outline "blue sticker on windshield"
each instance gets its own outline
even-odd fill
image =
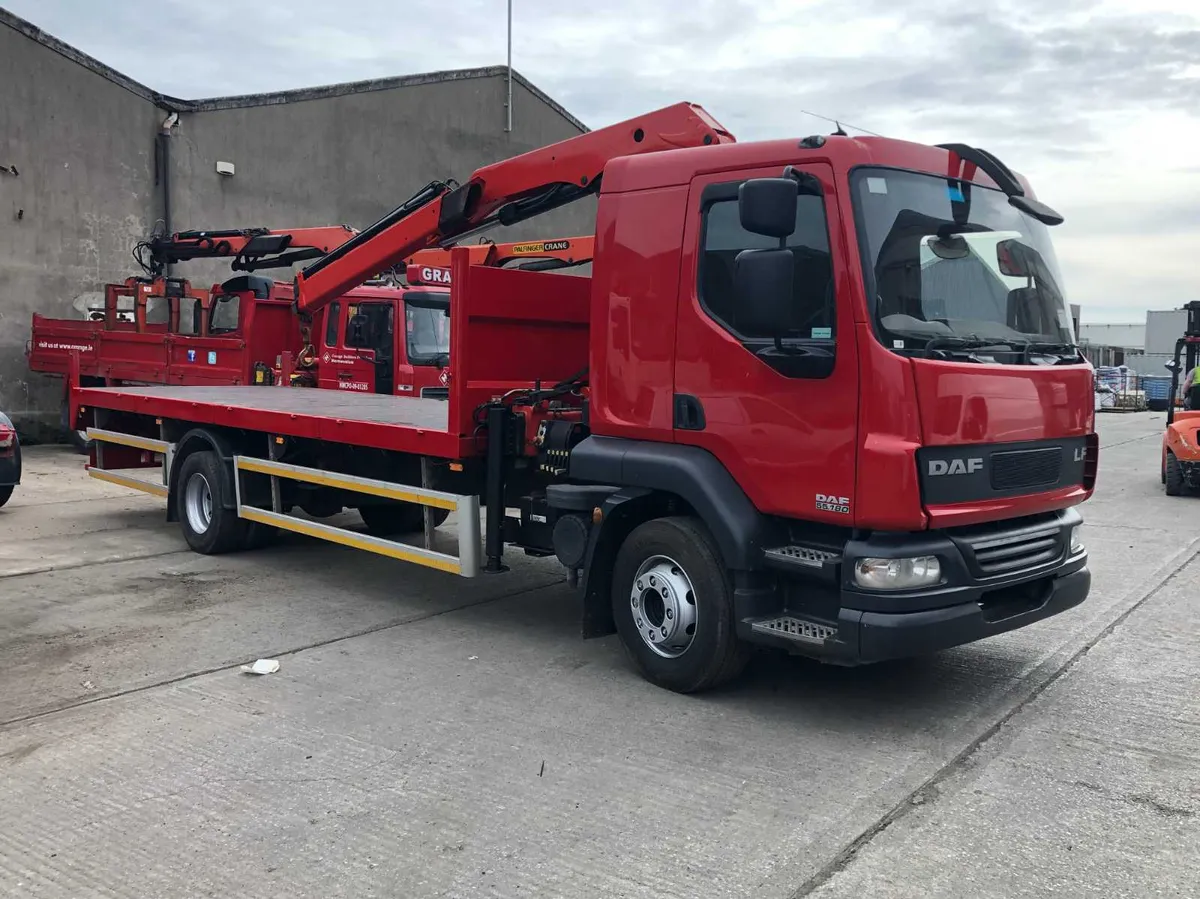
[[[960,203],[965,202],[965,198],[961,189],[957,186],[948,186],[946,191],[951,202],[958,202]]]

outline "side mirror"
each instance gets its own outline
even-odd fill
[[[356,340],[361,340],[364,336],[367,320],[367,316],[360,313],[351,316],[348,323],[350,332]]]
[[[758,178],[745,181],[739,186],[738,197],[739,218],[742,228],[752,233],[781,239],[790,236],[795,230],[798,190],[797,182],[790,178]]]
[[[780,337],[795,328],[796,305],[792,294],[795,269],[793,254],[789,249],[759,250],[742,250],[735,258],[734,282],[736,302],[733,319],[737,329],[747,336],[762,337]]]
[[[996,245],[997,261],[1001,274],[1012,277],[1030,277],[1034,274],[1027,262],[1027,253],[1022,244],[1014,239],[1001,241]]]
[[[1044,203],[1026,196],[1009,196],[1009,204],[1015,208],[1029,215],[1040,222],[1048,226],[1055,226],[1063,223],[1064,219],[1062,215]]]
[[[965,238],[960,235],[952,235],[942,238],[935,235],[928,238],[927,245],[932,252],[940,259],[949,260],[962,259],[970,256],[970,248]]]

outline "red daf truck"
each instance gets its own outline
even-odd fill
[[[1094,491],[1098,457],[1090,366],[1076,348],[1048,229],[1063,220],[1001,161],[980,148],[837,135],[741,144],[697,105],[679,104],[480,169],[460,185],[436,183],[299,273],[294,294],[297,314],[310,318],[369,276],[417,253],[498,223],[513,224],[585,196],[598,196],[591,276],[471,266],[467,247],[451,249],[449,402],[271,386],[74,388],[71,414],[98,442],[89,473],[162,495],[192,549],[215,554],[258,545],[267,529],[281,528],[469,577],[504,571],[504,545],[558,559],[583,596],[583,635],[617,634],[637,668],[655,684],[688,693],[734,678],[758,643],[840,664],[866,663],[957,646],[1037,622],[1084,602],[1091,581],[1076,508]],[[337,526],[293,512],[315,490],[334,508],[359,508],[368,531]],[[128,472],[148,451],[163,460],[155,481]],[[454,512],[453,533],[434,531],[439,518]],[[424,537],[403,536],[420,520]]]

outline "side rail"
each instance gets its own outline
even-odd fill
[[[168,494],[169,472],[175,446],[167,441],[95,428],[87,428],[86,433],[87,439],[94,442],[95,463],[88,466],[89,477],[166,498]],[[162,455],[161,484],[106,467],[111,464],[114,469],[128,469],[132,467],[147,467],[140,455],[147,452]],[[132,460],[129,450],[140,451],[136,464],[130,464]]]
[[[294,465],[266,459],[238,455],[234,457],[237,512],[241,518],[335,543],[383,555],[466,577],[479,575],[481,537],[479,496],[460,495]],[[278,501],[280,494],[277,479],[288,479],[325,487],[423,506],[426,510],[441,509],[457,513],[458,555],[434,550],[432,527],[426,527],[424,547],[370,535],[294,516],[283,511]],[[243,479],[246,474],[266,475],[272,479],[272,510],[243,503],[244,487]]]

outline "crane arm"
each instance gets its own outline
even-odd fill
[[[168,236],[157,236],[140,243],[133,254],[148,272],[156,276],[161,274],[166,265],[197,259],[233,257],[233,271],[254,271],[259,269],[285,267],[300,262],[320,258],[358,233],[348,225],[274,230],[263,228],[182,231]]]
[[[614,158],[681,148],[733,142],[735,138],[697,104],[681,103],[480,168],[462,185],[433,182],[391,213],[302,270],[295,278],[295,305],[300,314],[311,314],[378,272],[387,270],[421,250],[454,241],[496,224],[511,225],[598,192],[605,165]]]
[[[579,237],[503,243],[483,243],[467,246],[470,264],[500,267],[521,259],[515,268],[545,270],[583,264],[592,261],[594,249],[594,236]],[[406,260],[406,279],[409,284],[450,284],[450,248],[432,248],[417,252]]]

